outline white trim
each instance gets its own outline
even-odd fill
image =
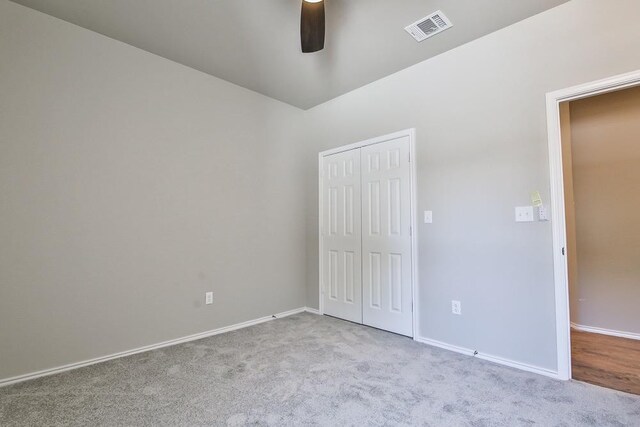
[[[305,311],[312,314],[319,315],[320,315],[320,311],[317,309],[309,307],[305,307]]]
[[[420,336],[419,325],[419,308],[418,263],[418,233],[417,220],[418,216],[417,197],[417,167],[416,142],[416,130],[413,128],[408,130],[410,141],[410,178],[411,190],[410,199],[411,207],[410,211],[411,217],[411,241],[412,255],[411,259],[412,265],[412,284],[413,338]]]
[[[137,348],[87,360],[44,370],[3,379],[0,379],[0,387],[55,374],[87,366],[140,353],[201,339],[255,325],[276,319],[289,316],[307,311],[313,310],[306,307],[302,307],[272,315],[204,332]]]
[[[440,348],[454,352],[463,354],[469,356],[474,356],[474,352],[473,350],[439,341],[423,337],[416,337],[415,341],[432,346]]]
[[[571,328],[579,331],[593,333],[618,337],[626,338],[636,340],[640,340],[640,334],[631,332],[621,331],[589,326],[582,325],[571,322]]]
[[[322,227],[323,199],[323,159],[327,156],[384,142],[404,137],[409,137],[410,173],[410,181],[411,188],[410,201],[411,207],[410,211],[411,217],[411,243],[412,253],[411,257],[412,267],[411,273],[412,279],[412,302],[413,306],[412,315],[412,330],[414,339],[419,336],[418,272],[417,213],[417,180],[416,151],[415,147],[416,139],[416,132],[415,128],[410,128],[404,130],[339,147],[323,151],[318,154],[318,158],[319,184],[318,188],[319,206],[318,232],[319,242],[319,269],[318,273],[319,295],[319,314],[324,314],[324,307],[322,274],[323,270],[322,259],[323,248],[322,243],[323,232]]]
[[[525,371],[534,373],[556,379],[560,378],[559,377],[557,372],[544,368],[515,361],[501,357],[477,352],[473,350],[466,348],[449,344],[443,342],[422,337],[416,337],[415,340],[421,343],[432,346],[474,357],[494,363]]]
[[[319,258],[318,282],[319,290],[318,288],[319,296],[319,314],[324,316],[324,302],[323,265],[322,261],[323,247],[323,231],[322,227],[323,217],[323,184],[324,174],[323,157],[322,153],[319,153],[318,158],[318,169],[319,173],[318,186],[318,197],[319,207],[318,230],[319,250],[318,254]]]
[[[413,141],[415,138],[415,127],[373,138],[346,145],[323,151],[318,154],[320,158],[347,151],[385,142],[407,136]]]
[[[571,379],[571,355],[568,273],[567,259],[563,252],[566,245],[566,232],[562,161],[562,152],[560,126],[560,113],[559,108],[561,102],[570,101],[640,85],[640,69],[633,72],[548,93],[546,98],[551,197],[553,243],[554,274],[555,292],[558,378],[565,380]]]

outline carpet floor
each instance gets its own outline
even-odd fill
[[[27,425],[317,425],[346,426],[383,425],[462,426],[640,426],[640,397],[578,382],[562,382],[418,343],[404,337],[327,317],[303,313],[232,332],[111,361],[6,387],[0,389],[0,426]]]

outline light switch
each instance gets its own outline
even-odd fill
[[[432,211],[424,211],[424,223],[432,223],[433,221],[432,215]]]
[[[515,210],[515,216],[516,222],[533,222],[534,220],[534,213],[533,206],[525,206],[523,207],[516,207]]]

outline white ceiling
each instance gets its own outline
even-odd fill
[[[324,51],[311,54],[301,54],[299,42],[299,28],[300,0],[12,0],[19,3],[212,75],[304,109],[311,107],[477,38],[563,3],[568,0],[326,0],[327,37]],[[405,31],[403,27],[439,9],[453,21],[454,27],[420,43],[415,42]]]

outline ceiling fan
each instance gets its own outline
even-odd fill
[[[300,29],[302,53],[310,53],[319,51],[324,48],[325,28],[325,15],[324,0],[303,0],[302,3]]]

